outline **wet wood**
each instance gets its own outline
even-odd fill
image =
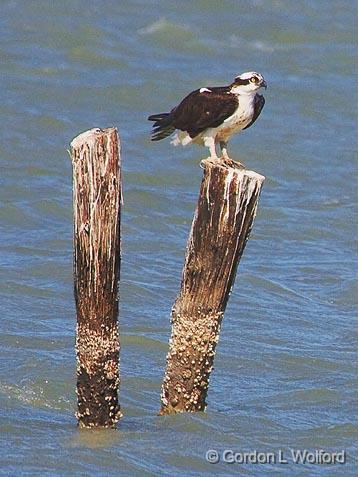
[[[76,337],[78,410],[76,415],[80,427],[114,427],[121,416],[118,400],[119,374],[118,292],[120,264],[120,218],[121,196],[121,177],[118,133],[115,128],[103,129],[96,128],[77,136],[71,143],[70,152],[73,168],[74,238],[74,290],[77,314],[77,332]]]
[[[217,164],[205,159],[202,163],[204,171],[198,202],[188,242],[180,292],[172,308],[172,331],[166,369],[162,387],[160,414],[201,411],[205,410],[210,375],[213,365],[216,346],[219,340],[220,326],[235,277],[237,267],[252,228],[264,177],[252,171],[244,169],[231,160]]]

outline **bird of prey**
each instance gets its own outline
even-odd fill
[[[166,138],[176,131],[175,135],[171,143],[177,145],[199,144],[209,148],[211,161],[221,161],[217,155],[216,144],[220,144],[221,154],[224,160],[230,160],[227,149],[227,144],[230,137],[234,134],[251,126],[259,116],[265,103],[264,97],[258,93],[258,89],[267,87],[266,81],[262,75],[256,72],[245,72],[235,78],[231,85],[218,87],[203,87],[192,92],[183,99],[178,106],[174,107],[169,113],[158,113],[148,117],[149,121],[154,121],[151,140],[156,141]]]

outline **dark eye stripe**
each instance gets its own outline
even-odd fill
[[[236,78],[235,79],[235,84],[240,85],[248,85],[250,82],[250,78],[246,79],[242,79],[238,77]]]

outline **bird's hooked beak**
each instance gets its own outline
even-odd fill
[[[262,87],[266,89],[267,89],[267,84],[265,80],[262,80],[260,87]]]

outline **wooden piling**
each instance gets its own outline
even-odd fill
[[[74,291],[77,313],[76,351],[77,355],[77,386],[78,408],[76,415],[80,427],[114,427],[121,416],[118,400],[119,372],[118,292],[121,252],[120,245],[121,170],[120,165],[120,148],[118,134],[116,128],[100,129],[96,128],[83,133],[73,139],[70,145],[70,152],[73,168],[74,240]]]
[[[224,161],[218,164],[205,159],[202,163],[204,171],[198,202],[188,242],[180,292],[172,308],[172,331],[165,375],[163,379],[160,415],[182,412],[204,411],[206,407],[206,396],[222,319],[235,277],[237,267],[250,233],[256,213],[261,188],[265,178],[255,172],[244,169],[233,161]]]

